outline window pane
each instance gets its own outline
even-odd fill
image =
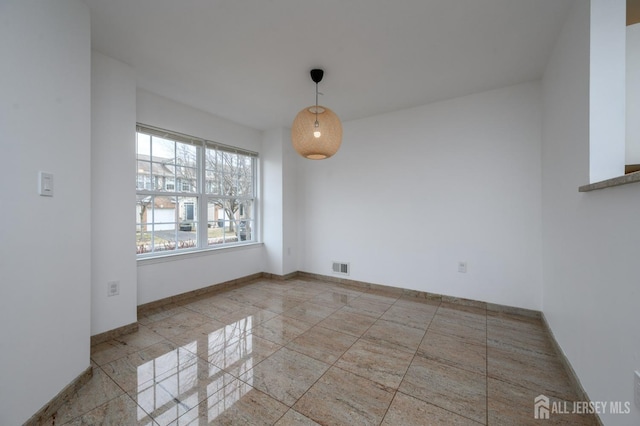
[[[152,211],[153,196],[142,196],[138,195],[136,203],[136,250],[138,254],[144,254],[152,251],[152,246],[151,242],[152,236],[151,229],[148,225],[148,219],[151,219]]]
[[[237,223],[235,217],[237,207],[237,203],[232,200],[216,199],[211,199],[208,203],[208,246],[214,245],[237,242],[238,240],[236,232],[237,228]]]
[[[182,143],[176,143],[176,159],[175,164],[177,165],[189,167],[193,168],[197,167],[197,147],[195,146]]]
[[[197,247],[197,197],[170,197],[156,196],[148,197],[138,196],[136,210],[137,236],[137,253],[142,254],[152,252],[160,252],[193,248]]]
[[[245,156],[241,156],[239,164],[239,170],[238,183],[239,187],[238,192],[240,195],[247,196],[254,196],[253,179],[253,158]]]
[[[153,251],[158,252],[176,250],[175,239],[176,230],[175,223],[154,223],[152,227],[153,229]]]
[[[208,246],[221,244],[255,240],[254,234],[255,224],[253,218],[253,202],[230,199],[210,199],[208,202],[207,214],[208,236]]]
[[[185,249],[197,247],[197,225],[198,217],[197,198],[193,197],[178,197],[179,227],[179,231],[177,235],[177,245],[178,249]]]
[[[136,206],[136,244],[138,254],[184,250],[193,248],[255,240],[254,201],[250,199],[255,196],[254,157],[218,149],[212,145],[206,146],[206,142],[194,138],[192,143],[187,143],[183,136],[176,135],[176,140],[172,140],[171,132],[167,131],[162,137],[158,137],[138,132],[136,142],[137,173],[136,186],[138,192]],[[200,218],[198,204],[199,199],[207,203],[207,216]],[[198,241],[198,231],[200,227],[207,227],[207,241]],[[151,135],[156,134],[157,130],[150,129]],[[208,200],[200,197],[211,196]]]
[[[254,212],[253,201],[249,200],[244,200],[239,203],[238,212],[238,235],[240,241],[251,241],[255,240],[254,233],[255,226],[253,216],[254,218]]]
[[[212,171],[207,171],[206,174],[206,183],[205,181],[206,192],[210,194],[218,195],[220,194],[219,190],[220,184],[219,186],[220,178],[216,173]]]
[[[167,185],[175,184],[175,176],[173,170],[167,167],[167,165],[162,163],[151,163],[152,173],[152,190],[159,191],[175,191],[175,186],[173,187],[174,189],[167,189],[172,187],[171,186],[167,187]]]
[[[193,168],[185,167],[176,167],[176,175],[180,182],[180,186],[175,190],[182,192],[197,192],[197,169]]]
[[[152,141],[151,150],[151,155],[154,159],[158,158],[171,159],[175,158],[175,142],[173,141],[153,136],[151,139]]]
[[[221,165],[221,157],[220,152],[214,149],[207,148],[206,150],[205,165],[206,169],[212,171],[218,171]]]
[[[150,147],[151,147],[150,143],[151,137],[148,135],[141,133],[137,133],[136,142],[136,154],[139,159],[150,159]]]

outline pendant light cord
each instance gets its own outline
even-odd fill
[[[316,100],[315,113],[316,119],[314,125],[316,127],[320,126],[319,125],[318,120],[318,84],[316,81]]]

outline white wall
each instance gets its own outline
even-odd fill
[[[262,165],[262,179],[263,195],[262,199],[263,215],[263,239],[265,246],[265,272],[280,275],[284,275],[298,271],[298,215],[296,165],[298,155],[292,147],[290,136],[290,129],[277,128],[263,132]]]
[[[278,128],[263,132],[261,167],[262,196],[261,201],[263,223],[264,259],[264,272],[283,276],[283,145],[284,129]]]
[[[137,93],[137,122],[166,129],[209,140],[228,145],[235,146],[249,150],[259,152],[261,147],[262,136],[260,131],[250,128],[186,105],[138,88]]]
[[[89,366],[90,312],[90,34],[89,9],[83,2],[74,0],[5,0],[0,3],[0,56],[2,60],[2,76],[0,83],[0,137],[3,162],[0,173],[2,207],[0,211],[0,269],[1,273],[0,320],[0,425],[15,425],[23,423]],[[54,174],[54,197],[42,197],[37,194],[37,177],[40,170]]]
[[[135,189],[132,183],[135,179],[135,146],[136,83],[133,69],[127,65],[94,51],[92,55],[92,95],[91,113],[92,117],[91,160],[91,271],[92,278],[91,305],[91,331],[93,335],[136,322],[137,280],[135,245],[135,223],[133,219],[133,207],[135,203]],[[118,280],[120,288],[119,295],[107,297],[107,283]]]
[[[640,24],[635,24],[626,27],[626,123],[626,164],[640,164]]]
[[[544,73],[543,90],[543,309],[556,338],[578,375],[592,401],[631,401],[633,412],[629,415],[601,415],[606,425],[640,425],[640,412],[633,404],[633,370],[640,370],[640,343],[638,328],[640,321],[637,260],[640,231],[637,220],[640,209],[640,186],[636,184],[585,193],[578,193],[578,187],[589,181],[589,32],[590,14],[588,2],[576,1]]]
[[[624,175],[625,145],[625,97],[626,51],[625,46],[626,0],[591,0],[590,29],[589,35],[591,48],[589,65],[590,73],[589,87],[590,93],[589,105],[590,169],[589,182],[596,182]]]
[[[195,255],[186,255],[167,258],[138,261],[138,304],[142,304],[238,278],[262,272],[264,267],[262,244],[228,249],[216,250]],[[155,126],[254,151],[260,152],[262,144],[262,135],[259,131],[246,127],[143,90],[138,89],[136,103],[137,121],[144,124]],[[131,221],[135,217],[131,210]]]
[[[331,261],[350,261],[353,279],[533,309],[541,309],[540,133],[539,83],[520,85],[345,123],[342,147],[332,159],[316,162],[300,159],[299,163],[300,239],[305,249],[300,269],[308,272],[331,275]],[[468,261],[468,274],[458,273],[458,261]]]
[[[310,160],[303,161],[299,155],[294,149],[291,142],[291,132],[288,128],[283,135],[283,165],[282,169],[283,179],[283,199],[282,203],[283,215],[283,274],[285,275],[300,270],[299,261],[301,247],[298,240],[298,235],[299,227],[298,223],[300,216],[298,197],[298,165]]]
[[[138,267],[138,304],[143,304],[235,279],[263,272],[263,245],[251,245],[242,247],[231,248],[196,254],[170,257],[162,259],[155,259],[139,262]]]

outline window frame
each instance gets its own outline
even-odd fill
[[[259,153],[219,143],[140,123],[137,123],[135,140],[136,170],[136,245],[137,259],[146,259],[185,254],[191,252],[209,251],[259,243],[259,219],[260,209],[258,203],[258,175]],[[214,194],[207,192],[207,150],[214,150],[250,158],[251,186],[250,194],[232,195]],[[178,143],[186,144],[195,147],[195,180],[179,176],[176,170],[173,177],[173,191],[166,190],[166,184],[160,189],[154,182],[153,166],[156,162],[153,157],[152,138],[161,138],[174,143],[174,160],[177,160]],[[248,213],[250,227],[250,236],[245,232],[245,239],[241,239],[239,223],[248,219],[236,218],[227,219],[223,209],[224,222],[234,221],[235,226],[235,241],[227,241],[224,229],[222,242],[210,243],[209,228],[215,218],[209,218],[209,202],[221,199],[236,200],[246,210],[244,203],[249,202],[252,210]],[[156,197],[163,197],[175,200],[175,221],[174,240],[164,244],[170,246],[173,242],[173,248],[157,250],[159,243],[155,241],[155,218],[143,219],[144,211],[139,211],[140,200],[150,196],[151,212],[155,212]],[[180,224],[188,219],[180,219],[180,198],[193,198],[195,202],[193,209],[194,216],[195,232],[196,241],[195,246],[180,247]],[[148,135],[150,148],[149,160],[139,158],[138,134]],[[151,241],[147,243],[140,243],[139,232],[151,232]],[[140,166],[140,162],[148,163],[150,170],[143,170]],[[140,186],[141,182],[151,182],[150,189],[145,185]],[[190,189],[195,183],[195,192]],[[190,190],[184,190],[185,185],[189,186]],[[142,230],[151,227],[150,231]]]

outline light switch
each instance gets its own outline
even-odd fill
[[[44,196],[53,196],[53,174],[40,171],[39,174],[39,195]]]

